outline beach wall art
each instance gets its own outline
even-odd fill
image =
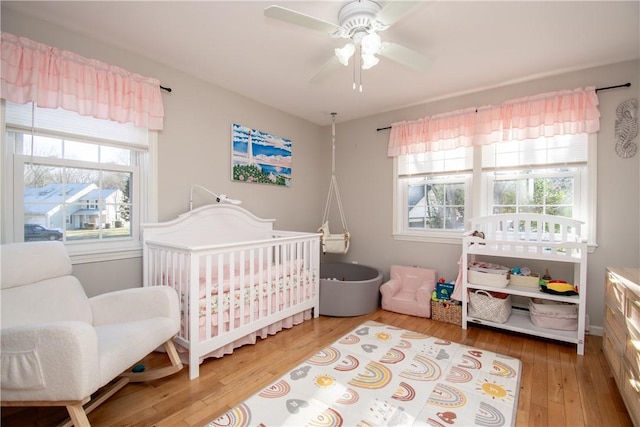
[[[233,122],[232,127],[232,180],[240,182],[259,183],[290,187],[292,178],[291,172],[292,150],[292,144],[291,140]]]

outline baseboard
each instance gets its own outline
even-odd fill
[[[599,336],[603,336],[604,329],[600,326],[596,326],[590,325],[587,332],[588,332],[589,335]]]

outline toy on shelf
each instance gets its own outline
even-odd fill
[[[453,293],[455,286],[455,281],[449,281],[447,282],[444,278],[440,278],[436,284],[435,289],[432,294],[432,299],[435,301],[447,301],[447,302],[451,301],[451,296]]]
[[[562,295],[567,296],[578,295],[578,286],[569,283],[565,281],[557,280],[552,280],[548,281],[542,280],[539,283],[541,291],[547,293],[557,295]]]

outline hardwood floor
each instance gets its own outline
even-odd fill
[[[601,349],[601,337],[587,336],[585,356],[578,356],[573,345],[544,340],[483,327],[472,326],[466,331],[455,325],[379,310],[368,315],[349,318],[319,317],[248,346],[237,349],[232,355],[217,359],[209,359],[200,366],[200,377],[192,381],[188,380],[188,368],[173,376],[148,383],[129,384],[88,416],[92,426],[202,426],[269,384],[296,365],[339,338],[366,320],[373,320],[519,358],[523,364],[516,422],[518,426],[628,426],[632,425]],[[55,425],[66,418],[66,410],[62,408],[12,408],[2,407],[1,426],[40,426]],[[164,363],[164,355],[154,353],[143,361],[149,367]]]

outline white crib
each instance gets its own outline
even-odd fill
[[[217,204],[194,209],[169,222],[143,225],[143,274],[144,286],[169,285],[176,289],[181,298],[182,310],[182,329],[175,340],[188,366],[191,380],[199,375],[199,364],[207,357],[220,357],[231,352],[238,346],[255,342],[257,336],[262,338],[319,315],[319,264],[320,234],[273,230],[273,220],[262,219],[235,205]]]

